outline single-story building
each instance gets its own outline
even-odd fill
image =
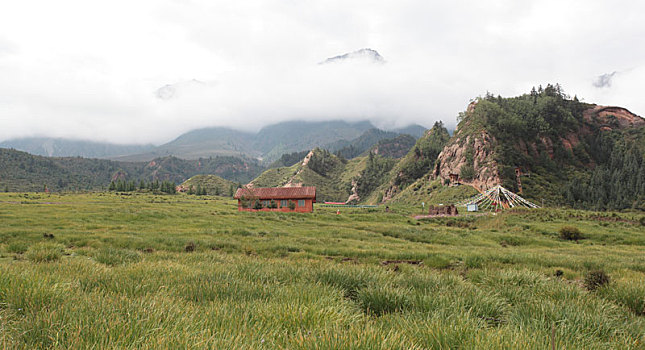
[[[316,187],[281,187],[279,188],[239,188],[233,197],[238,200],[238,211],[271,211],[294,212],[313,212],[313,205],[316,201]]]

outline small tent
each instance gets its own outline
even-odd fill
[[[482,192],[475,196],[458,204],[458,206],[466,206],[475,204],[479,210],[496,210],[507,209],[516,207],[537,208],[540,207],[499,185]]]

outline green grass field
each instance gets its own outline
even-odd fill
[[[552,334],[557,349],[643,349],[645,345],[645,227],[642,213],[603,213],[553,209],[506,212],[502,214],[421,220],[411,218],[417,208],[393,205],[391,214],[379,209],[342,210],[317,208],[314,214],[268,213],[237,213],[234,200],[208,196],[129,194],[43,194],[1,193],[0,198],[0,348],[44,348],[67,349],[107,348],[378,349],[550,349]],[[585,287],[585,276],[599,269],[609,274],[610,282],[591,291]],[[576,226],[585,237],[577,242],[560,239],[558,232],[562,226]]]

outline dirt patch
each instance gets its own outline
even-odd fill
[[[422,265],[424,261],[420,260],[386,260],[381,262],[381,265],[385,266],[393,264],[403,264],[418,265]]]

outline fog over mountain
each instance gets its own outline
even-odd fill
[[[608,1],[561,1],[519,2],[510,0],[445,2],[412,0],[400,2],[378,1],[327,1],[293,2],[252,0],[247,2],[150,0],[132,2],[119,0],[103,3],[68,0],[55,1],[27,0],[4,3],[0,16],[0,140],[30,136],[59,137],[125,144],[165,143],[190,130],[206,127],[225,127],[254,132],[267,125],[285,121],[369,120],[377,127],[390,129],[411,124],[432,125],[435,120],[443,120],[448,128],[454,128],[456,118],[472,98],[490,92],[507,96],[520,94],[539,84],[560,83],[567,93],[601,104],[623,106],[642,116],[645,112],[645,100],[640,96],[645,75],[645,46],[639,44],[645,33],[645,24],[641,18],[645,3],[634,1],[618,6]]]

